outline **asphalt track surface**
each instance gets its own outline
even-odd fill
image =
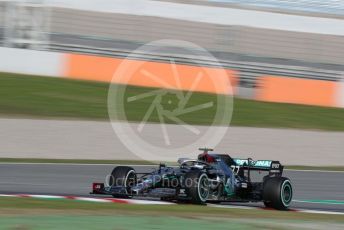
[[[113,165],[64,164],[53,164],[9,163],[0,163],[0,193],[5,194],[33,194],[56,195],[66,195],[89,196],[92,182],[103,182],[106,175],[113,169]],[[294,187],[294,200],[291,207],[295,209],[307,209],[323,211],[331,211],[344,213],[344,172],[314,171],[290,171],[286,170],[284,175],[291,179]],[[154,166],[133,166],[137,172],[147,172]],[[263,203],[242,203],[238,205],[249,206],[263,207]]]

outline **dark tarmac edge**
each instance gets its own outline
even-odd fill
[[[0,194],[26,194],[49,195],[81,196],[86,197],[90,197],[91,186],[93,182],[104,182],[106,175],[110,173],[115,166],[112,164],[61,164],[13,163],[0,163]],[[344,188],[342,172],[322,171],[285,170],[284,176],[290,178],[295,192],[291,206],[292,209],[307,209],[320,211],[337,212],[344,213],[344,199],[343,192]],[[238,205],[248,207],[255,207],[260,208],[265,206],[260,202],[256,203],[232,203],[225,206]],[[148,172],[152,170],[153,165],[137,165],[132,167],[139,172]],[[91,196],[94,197],[104,197],[102,196]]]

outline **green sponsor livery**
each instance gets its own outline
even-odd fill
[[[250,160],[249,163],[250,161],[250,166],[255,167],[259,167],[270,168],[272,161],[266,160],[260,160],[256,161]],[[233,159],[238,166],[248,165],[248,159]]]

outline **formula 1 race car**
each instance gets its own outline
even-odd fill
[[[279,161],[261,160],[255,161],[249,158],[245,159],[232,158],[228,155],[223,154],[209,153],[212,149],[202,148],[203,153],[198,156],[198,159],[193,160],[183,158],[178,160],[179,167],[168,167],[164,164],[160,164],[158,168],[148,173],[136,172],[132,167],[126,166],[119,166],[115,167],[110,175],[108,175],[105,183],[93,183],[93,190],[90,194],[100,194],[111,195],[116,198],[149,197],[156,197],[166,201],[184,201],[196,204],[203,204],[207,202],[256,202],[263,201],[266,207],[282,210],[287,209],[292,201],[293,190],[290,179],[282,177],[283,167]]]

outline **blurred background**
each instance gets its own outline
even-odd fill
[[[218,146],[220,150],[238,153],[255,151],[258,157],[279,157],[291,164],[343,164],[341,132],[317,132],[313,130],[343,131],[344,85],[343,81],[344,61],[344,5],[342,1],[331,0],[327,1],[257,0],[253,1],[219,0],[192,0],[188,1],[168,0],[153,1],[143,0],[101,0],[97,1],[87,0],[38,0],[34,1],[0,1],[0,72],[26,75],[45,76],[110,83],[117,62],[142,45],[160,39],[171,39],[192,42],[204,48],[217,58],[223,67],[230,72],[235,99],[232,125],[237,126],[287,128],[287,130],[233,129],[233,133]],[[30,85],[32,92],[27,88],[29,83],[21,80],[23,90],[13,86],[14,82],[6,82],[21,93],[3,100],[2,113],[6,116],[31,116],[91,119],[107,119],[104,89],[98,103],[87,97],[91,95],[85,88],[76,90],[57,85],[48,92],[40,92],[52,87],[52,82]],[[38,142],[33,148],[28,144],[33,141],[22,133],[23,123],[17,130],[8,125],[16,137],[11,139],[11,135],[6,135],[4,143],[25,143],[22,147],[7,145],[7,149],[3,151],[3,157],[46,157],[49,150],[58,158],[72,158],[81,145],[85,154],[81,158],[110,158],[111,153],[115,158],[127,157],[117,153],[113,144],[115,138],[106,132],[106,128],[84,132],[94,135],[82,137],[77,131],[61,130],[62,124],[55,125],[48,138],[41,129],[34,132]],[[180,65],[197,62],[209,67],[218,67],[217,63],[203,55],[191,56],[172,46],[168,49],[134,54],[137,60],[153,59],[158,62],[167,62],[172,58]],[[66,136],[67,131],[74,138],[69,149],[63,149],[56,141]],[[290,148],[297,157],[292,159],[286,155]],[[21,99],[20,95],[33,98],[27,101]],[[98,135],[102,135],[102,142],[94,139]],[[202,120],[194,124],[208,124]],[[83,92],[79,95],[72,95],[79,90]],[[91,138],[93,147],[87,146]],[[322,156],[325,151],[330,157]],[[93,146],[107,146],[102,149]],[[7,95],[14,92],[8,89]],[[316,160],[309,162],[308,157]],[[8,74],[2,74],[4,80]],[[98,152],[95,157],[91,152]],[[27,129],[33,130],[29,124]],[[29,90],[29,95],[24,94]]]
[[[299,79],[322,80],[332,82],[341,81],[344,61],[343,20],[344,4],[340,1],[287,1],[262,0],[258,1],[148,1],[143,0],[133,1],[84,1],[81,5],[77,0],[65,1],[52,0],[38,1],[0,1],[0,42],[3,47],[22,48],[26,49],[88,54],[115,57],[123,57],[140,46],[148,42],[161,39],[172,39],[190,41],[210,51],[227,68],[238,70],[240,77],[237,95],[245,98],[333,106],[343,106],[340,99],[322,100],[322,95],[305,94],[281,98],[277,95],[267,95],[263,92],[257,93],[260,78],[268,76],[293,77]],[[183,54],[170,52],[165,54],[182,58]],[[332,94],[331,90],[325,89],[315,94]],[[286,86],[284,88],[292,93],[293,89]]]
[[[186,226],[196,229],[227,229],[229,225],[234,229],[343,229],[343,215],[344,124],[344,1],[339,0],[128,0],[0,0],[0,229],[174,229]],[[195,157],[199,154],[198,147],[212,147],[217,152],[240,158],[279,160],[285,167],[284,175],[293,182],[293,212],[281,212],[262,210],[263,204],[259,203],[225,206],[145,205],[113,204],[110,199],[102,200],[90,196],[92,182],[102,182],[115,165],[131,164],[139,172],[149,172],[154,165],[139,153],[147,150],[144,144],[134,143],[138,139],[149,145],[173,151],[201,139],[198,133],[206,133],[211,127],[226,131],[215,147],[205,140],[191,152],[180,151],[176,154],[190,154]],[[169,119],[161,120],[159,112],[152,112],[149,118],[145,118],[153,103],[152,98],[145,96],[158,88],[166,90],[157,103],[165,113],[179,108],[185,91],[193,91],[185,107],[192,108],[201,105],[212,105],[205,109],[180,116],[181,122]],[[111,124],[108,112],[108,91],[113,86],[135,102],[125,104],[126,121],[118,119]],[[114,74],[124,62],[131,64],[125,70],[136,75],[129,81],[122,80],[112,81]],[[225,114],[224,123],[214,123],[214,113],[232,110],[232,116]],[[192,43],[205,49],[185,50],[181,41]],[[192,86],[199,73],[206,82],[197,87]],[[151,75],[133,69],[141,64]],[[222,84],[222,92],[214,91],[214,84]],[[222,95],[229,101],[223,105],[218,102]],[[136,128],[143,120],[142,133]],[[148,152],[160,155],[165,150]],[[173,80],[178,75],[180,87]],[[153,42],[164,39],[165,45]],[[131,132],[123,132],[125,125]],[[133,145],[138,152],[130,151]],[[144,44],[146,49],[137,49]],[[122,204],[128,201],[116,200]],[[209,77],[206,72],[214,73]]]

